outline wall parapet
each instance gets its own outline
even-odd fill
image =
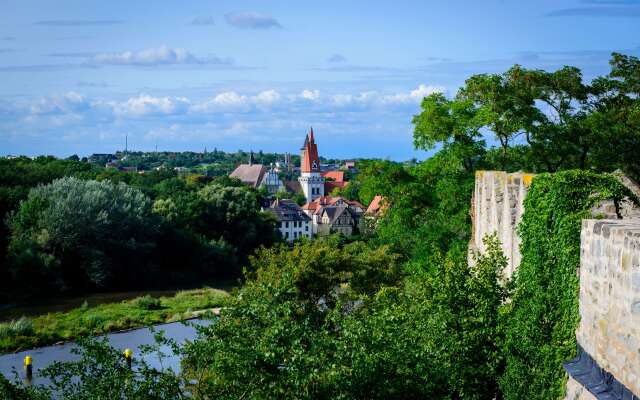
[[[533,178],[534,174],[518,172],[514,173],[508,173],[504,171],[476,171],[475,186],[471,205],[472,229],[470,247],[470,254],[477,250],[483,254],[486,250],[482,239],[487,235],[496,234],[501,243],[503,252],[508,260],[508,264],[503,272],[505,278],[510,278],[520,263],[521,258],[520,247],[520,240],[516,229],[522,218],[524,211],[523,202]],[[469,256],[469,262],[473,264],[473,257]]]
[[[576,334],[577,341],[581,348],[592,357],[595,364],[613,377],[631,393],[640,394],[640,219],[620,220],[605,220],[591,219],[582,221],[581,240],[580,285],[579,299],[580,321]]]

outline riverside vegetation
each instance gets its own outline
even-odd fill
[[[49,313],[32,319],[24,317],[14,321],[0,323],[0,352],[18,351],[55,343],[61,341],[66,341],[89,335],[96,335],[148,325],[185,320],[193,317],[195,311],[208,310],[222,306],[229,293],[217,289],[206,288],[179,292],[174,296],[156,298],[148,295],[117,303],[102,304],[94,307],[89,307],[85,304],[68,312]]]
[[[421,112],[414,117],[414,143],[419,150],[442,146],[434,156],[420,163],[401,164],[376,160],[359,162],[360,173],[341,194],[366,203],[376,194],[384,195],[386,207],[380,220],[360,238],[332,237],[311,242],[302,239],[291,248],[281,244],[260,247],[246,263],[245,284],[227,302],[215,324],[199,327],[196,339],[183,345],[168,343],[182,359],[182,372],[156,371],[139,361],[131,371],[117,352],[101,340],[82,340],[81,362],[55,364],[43,373],[54,380],[52,388],[26,387],[19,382],[0,381],[9,398],[49,398],[51,389],[64,398],[214,399],[352,399],[555,399],[563,397],[563,362],[573,356],[577,311],[577,282],[575,276],[578,257],[580,220],[595,201],[633,196],[607,173],[620,168],[636,180],[640,175],[640,161],[635,155],[640,148],[640,59],[614,53],[611,74],[584,84],[579,70],[568,66],[556,72],[532,71],[516,66],[503,74],[477,75],[469,78],[453,99],[436,93],[423,99]],[[506,262],[496,237],[485,237],[488,252],[477,256],[472,269],[467,264],[470,201],[476,169],[524,170],[541,174],[533,179],[520,228],[523,241],[521,268],[507,283],[500,274]],[[500,147],[492,148],[484,141],[486,131],[491,132]],[[165,207],[161,214],[167,218],[182,207]]]

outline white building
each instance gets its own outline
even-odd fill
[[[279,191],[284,190],[284,185],[278,174],[277,170],[274,168],[272,164],[270,169],[265,172],[263,176],[262,180],[259,186],[262,187],[266,187],[270,194],[274,194]]]
[[[265,211],[274,215],[278,221],[278,226],[282,236],[285,240],[291,242],[302,237],[311,238],[312,236],[312,228],[311,219],[296,203],[291,200],[286,200],[275,200]]]

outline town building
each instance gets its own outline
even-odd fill
[[[261,187],[265,187],[270,194],[275,194],[280,191],[285,189],[283,182],[279,176],[278,169],[271,164],[270,168],[264,174],[261,182],[259,186]]]
[[[291,200],[281,199],[283,200],[275,199],[268,208],[263,210],[272,214],[276,217],[278,223],[278,227],[283,238],[287,241],[291,242],[302,237],[311,238],[313,234],[312,229],[311,218],[303,211],[301,207]]]
[[[241,164],[228,176],[239,179],[242,183],[255,188],[265,187],[269,193],[274,194],[281,190],[285,189],[284,185],[273,165],[268,168],[262,164],[256,164],[252,150],[247,164]]]
[[[331,170],[333,171],[325,171],[321,172],[321,176],[325,179],[324,188],[324,192],[328,195],[332,193],[336,189],[340,190],[347,186],[348,182],[345,179],[344,175],[344,171]]]
[[[359,232],[361,220],[365,210],[364,206],[356,201],[348,200],[341,197],[321,196],[315,200],[304,205],[302,209],[311,219],[313,235],[324,236],[334,233],[339,233],[348,236]]]
[[[344,163],[343,168],[346,170],[351,170],[355,169],[356,165],[356,161],[354,160],[345,160]]]

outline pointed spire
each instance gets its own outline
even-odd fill
[[[310,129],[310,132],[309,139],[312,144],[314,141],[314,134],[312,126]]]

